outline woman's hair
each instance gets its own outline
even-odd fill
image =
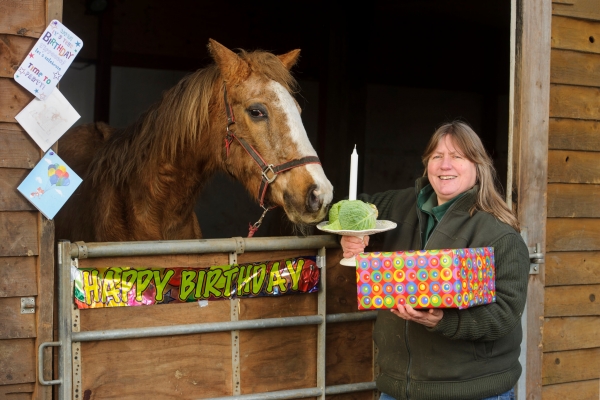
[[[424,152],[422,159],[425,169],[424,176],[427,176],[427,166],[430,158],[445,135],[450,135],[457,149],[462,155],[475,164],[476,168],[477,183],[479,184],[479,188],[476,202],[469,212],[472,216],[477,209],[491,214],[501,221],[510,225],[518,232],[520,231],[519,223],[513,212],[509,209],[498,190],[496,172],[493,166],[492,160],[486,151],[479,137],[470,126],[461,121],[455,121],[444,124],[438,128],[431,138]]]

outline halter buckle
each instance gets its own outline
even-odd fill
[[[271,164],[266,167],[265,168],[262,172],[263,179],[268,183],[270,184],[276,179],[278,174],[275,172],[273,168],[274,168],[273,164]],[[272,175],[272,177],[269,177],[268,175],[269,171]]]

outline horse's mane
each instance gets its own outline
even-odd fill
[[[107,175],[116,186],[122,185],[133,175],[143,174],[149,164],[155,165],[159,162],[174,163],[178,154],[197,145],[200,133],[209,131],[210,127],[209,113],[216,107],[222,108],[217,99],[212,99],[216,84],[220,83],[220,71],[216,64],[212,64],[185,77],[173,87],[165,92],[161,100],[153,105],[130,125],[113,133],[102,148],[97,152],[90,166],[89,177],[95,181]],[[297,89],[297,82],[279,59],[271,53],[258,50],[250,53],[240,49],[238,55],[249,64],[252,71],[280,83],[291,93],[295,93]],[[226,122],[225,111],[223,107],[223,124]]]

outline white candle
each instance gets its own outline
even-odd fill
[[[358,160],[358,155],[356,151],[356,144],[351,155],[350,173],[349,196],[349,200],[356,200],[357,190],[357,182]]]

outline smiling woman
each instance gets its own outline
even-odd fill
[[[420,311],[399,300],[391,312],[379,311],[373,337],[379,349],[378,361],[381,372],[377,380],[378,389],[396,399],[408,399],[410,393],[419,392],[423,398],[466,399],[482,399],[506,393],[515,385],[521,373],[521,366],[518,360],[522,335],[521,316],[526,299],[529,265],[528,250],[519,233],[518,222],[495,187],[495,172],[490,158],[476,133],[466,123],[454,121],[441,126],[432,136],[422,157],[425,168],[424,176],[417,180],[414,188],[357,196],[362,201],[375,204],[379,211],[379,218],[396,222],[399,228],[373,237],[380,251],[424,250],[493,247],[496,265],[496,302],[463,310],[449,308]],[[366,240],[343,235],[341,242],[346,258],[364,251]]]

